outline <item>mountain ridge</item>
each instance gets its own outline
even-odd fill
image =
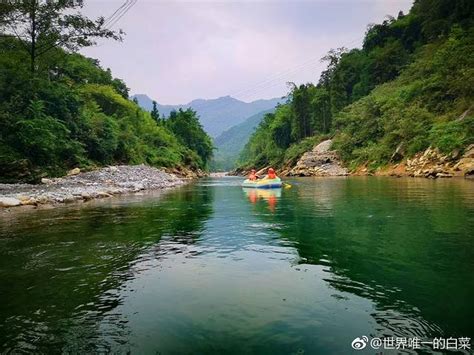
[[[248,118],[263,111],[272,109],[285,100],[284,98],[262,99],[246,102],[242,101],[231,96],[227,95],[213,99],[195,99],[185,104],[167,105],[157,103],[157,108],[161,115],[167,116],[174,110],[191,108],[198,112],[200,121],[204,128],[212,137],[216,137],[230,128],[243,122]],[[134,94],[131,99],[136,99],[141,107],[151,112],[153,99],[145,94]]]

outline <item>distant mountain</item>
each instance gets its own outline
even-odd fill
[[[144,109],[148,111],[151,111],[153,106],[152,101],[153,103],[153,99],[144,94],[137,94],[132,96],[132,99],[136,98],[140,106]],[[157,102],[157,107],[161,115],[166,115],[167,117],[172,110],[176,110],[180,107],[184,107],[187,105],[162,105],[158,103]]]
[[[247,118],[262,111],[274,108],[279,103],[284,101],[284,99],[278,98],[263,100],[257,100],[249,103],[241,101],[230,96],[226,96],[215,99],[198,99],[182,105],[166,105],[156,104],[160,113],[168,116],[171,111],[181,108],[185,109],[190,107],[197,111],[201,122],[204,128],[211,136],[216,137],[223,132],[228,129],[243,122]],[[152,109],[152,99],[143,94],[138,94],[131,97],[137,99],[140,106],[149,111]]]
[[[243,122],[228,129],[215,138],[214,143],[217,149],[212,164],[212,170],[223,171],[231,170],[235,167],[235,163],[240,153],[249,139],[251,135],[262,120],[265,114],[273,112],[274,108],[268,110],[262,111],[248,118]]]

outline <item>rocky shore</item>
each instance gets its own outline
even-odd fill
[[[348,170],[342,166],[336,151],[330,149],[332,142],[331,140],[325,140],[315,146],[312,150],[305,153],[303,155],[298,161],[295,166],[290,169],[285,169],[281,172],[280,176],[345,176],[349,174]]]
[[[0,184],[0,207],[13,207],[25,205],[35,205],[65,203],[80,201],[86,201],[98,198],[105,198],[115,195],[136,192],[144,190],[150,190],[163,189],[183,185],[186,181],[175,174],[169,173],[159,169],[143,165],[125,166],[111,166],[88,172],[81,172],[77,168],[70,171],[67,177],[50,179],[42,179],[42,184]]]
[[[468,146],[461,155],[460,151],[449,154],[443,154],[435,148],[430,147],[408,159],[382,167],[375,169],[370,169],[365,165],[360,166],[354,170],[349,170],[342,164],[336,151],[331,149],[332,140],[326,140],[316,145],[311,151],[304,153],[294,166],[285,166],[277,171],[278,175],[283,176],[345,176],[349,175],[354,176],[367,175],[403,177],[446,178],[455,177],[474,178],[474,145]],[[247,171],[237,170],[231,173],[234,175],[248,175]],[[258,175],[265,175],[269,167],[266,167],[257,172]],[[397,152],[393,154],[396,156]]]
[[[436,149],[431,147],[422,152],[418,153],[414,156],[399,163],[389,165],[389,166],[380,168],[372,172],[368,171],[367,167],[361,167],[350,174],[355,175],[369,175],[384,176],[407,177],[420,177],[436,179],[437,178],[446,178],[457,177],[474,178],[474,144],[467,147],[462,155],[458,151],[451,154],[442,154]]]

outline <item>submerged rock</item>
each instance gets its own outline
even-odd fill
[[[290,176],[344,176],[348,175],[347,169],[343,167],[339,159],[337,152],[331,149],[332,140],[325,140],[314,147],[311,151],[304,153],[295,166],[284,174]]]

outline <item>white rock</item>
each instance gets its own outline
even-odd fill
[[[0,207],[13,207],[21,205],[21,201],[18,199],[10,197],[0,197]]]

